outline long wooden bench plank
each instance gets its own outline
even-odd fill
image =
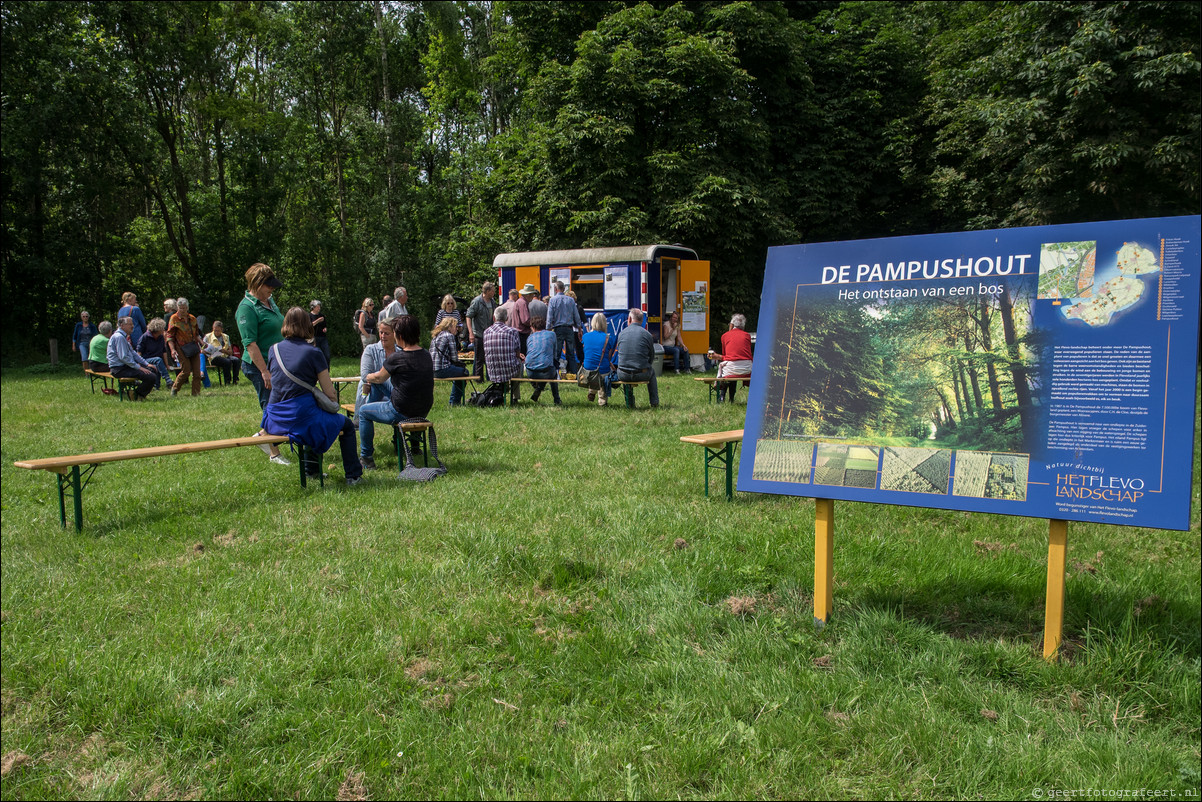
[[[289,439],[285,436],[264,435],[257,437],[250,436],[221,440],[151,447],[14,462],[14,466],[34,470],[44,470],[60,473],[74,466],[179,454],[196,453],[206,451],[254,445],[273,444],[285,444]]]
[[[43,470],[56,474],[59,496],[61,525],[66,528],[66,491],[69,486],[73,490],[76,530],[82,531],[83,522],[82,499],[83,490],[93,474],[102,463],[171,455],[193,453],[246,446],[279,445],[288,443],[288,437],[280,435],[265,435],[233,438],[223,440],[209,441],[59,457],[13,462],[14,466],[32,470]],[[300,472],[302,488],[306,483],[304,468],[304,448],[302,444]],[[89,466],[82,472],[81,466]]]

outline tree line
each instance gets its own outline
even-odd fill
[[[210,317],[228,317],[244,288],[241,275],[252,262],[267,261],[283,279],[282,306],[320,298],[333,321],[402,282],[427,322],[443,292],[470,298],[500,252],[680,241],[711,261],[715,321],[743,311],[755,323],[766,248],[774,244],[1199,212],[1199,4],[1166,2],[442,2],[203,0],[196,2],[0,2],[3,151],[2,347],[8,359],[53,336],[65,341],[81,307],[113,313],[126,289],[151,302],[183,294]],[[956,377],[948,406],[981,407],[976,391]],[[349,324],[330,326],[335,353],[358,350]]]

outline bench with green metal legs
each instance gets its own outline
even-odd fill
[[[82,532],[83,522],[82,493],[98,467],[103,463],[249,446],[258,446],[270,444],[282,445],[288,442],[287,436],[264,435],[257,437],[250,436],[220,440],[153,447],[14,462],[14,466],[34,470],[43,470],[55,473],[58,487],[61,525],[66,528],[66,495],[69,487],[74,497],[74,510],[76,529]],[[301,476],[302,486],[306,483],[302,467]]]
[[[725,467],[726,493],[728,500],[733,499],[734,483],[734,446],[742,441],[744,430],[733,430],[732,431],[685,436],[679,439],[685,443],[701,445],[705,448],[705,496],[709,497],[709,475],[711,465]]]

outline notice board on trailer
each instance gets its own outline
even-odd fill
[[[738,486],[740,490],[1185,530],[1189,528],[1199,320],[1201,218],[1194,216],[1061,225],[777,247],[769,249]]]

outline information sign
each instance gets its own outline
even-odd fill
[[[1189,525],[1199,321],[1199,284],[1202,219],[1196,216],[1104,222],[775,247],[769,250],[738,484],[740,490],[1185,530]]]

